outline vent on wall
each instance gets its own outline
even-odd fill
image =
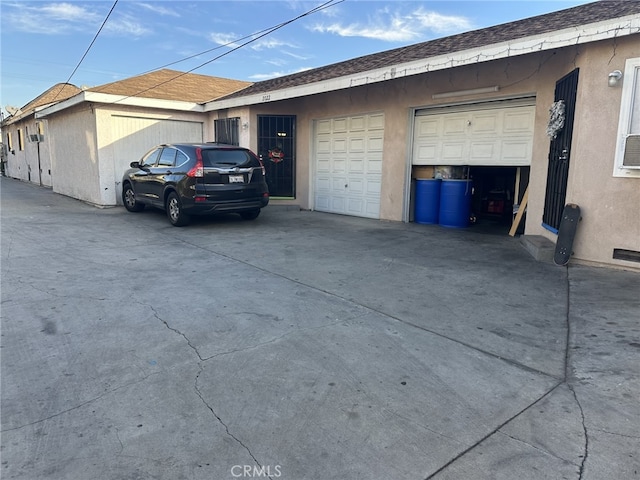
[[[616,248],[613,252],[613,259],[624,260],[629,261],[640,262],[640,252],[631,250],[621,249]]]
[[[640,168],[640,135],[637,135],[628,135],[626,139],[625,146],[623,161],[623,166],[627,168]]]
[[[33,143],[36,142],[41,142],[44,140],[44,136],[39,134],[29,134],[28,138],[29,142]]]

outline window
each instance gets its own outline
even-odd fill
[[[174,165],[176,156],[176,150],[172,148],[164,148],[158,162],[158,166],[162,166],[169,167]]]
[[[614,171],[613,175],[619,177],[629,177],[640,178],[640,58],[633,58],[626,61],[624,75],[622,82],[622,94],[616,151]]]
[[[18,149],[21,151],[25,150],[24,149],[24,138],[23,131],[22,129],[18,129]]]
[[[239,124],[240,120],[239,116],[234,118],[220,119],[214,121],[215,133],[215,142],[239,146]]]
[[[158,149],[153,150],[146,155],[142,160],[139,165],[146,167],[150,167],[154,166],[162,149],[158,147]]]
[[[7,146],[9,151],[13,151],[13,149],[12,136],[10,132],[7,132],[6,136],[7,140]]]

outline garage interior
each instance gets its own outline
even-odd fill
[[[486,234],[507,235],[512,227],[516,213],[520,205],[529,182],[530,167],[504,166],[472,166],[468,167],[448,166],[439,167],[427,166],[414,166],[412,173],[414,183],[411,201],[411,213],[410,222],[415,220],[414,212],[417,207],[415,201],[415,180],[439,178],[442,172],[454,172],[455,177],[461,179],[470,179],[472,183],[472,189],[470,199],[470,210],[468,230]],[[524,216],[519,223],[515,234],[524,234]]]

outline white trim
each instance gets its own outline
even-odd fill
[[[203,113],[204,111],[203,105],[192,102],[178,101],[150,98],[109,94],[87,91],[83,91],[77,95],[66,100],[52,105],[46,106],[40,109],[36,109],[35,118],[37,119],[42,118],[85,102],[90,102],[104,104],[108,105],[131,106],[160,109],[184,111]]]
[[[619,121],[618,126],[613,177],[640,178],[640,169],[627,167],[623,167],[623,161],[625,150],[626,139],[629,134],[639,134],[640,132],[631,132],[633,109],[634,102],[640,103],[640,58],[626,59],[623,80]],[[640,117],[635,121],[640,125]]]
[[[518,39],[408,62],[323,81],[278,90],[274,90],[225,100],[212,101],[204,104],[204,112],[229,108],[273,102],[359,86],[461,66],[474,64],[565,47],[572,46],[613,38],[640,33],[640,15],[627,16]]]

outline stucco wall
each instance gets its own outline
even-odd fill
[[[95,204],[101,204],[99,173],[95,124],[95,114],[93,108],[86,103],[77,107],[57,113],[48,118],[48,128],[49,132],[52,163],[52,178],[53,190],[58,193],[66,195]]]
[[[28,134],[38,134],[38,128],[33,114],[13,124],[3,127],[3,142],[8,145],[7,134],[11,135],[13,149],[8,151],[6,159],[6,175],[10,177],[49,187],[52,185],[51,174],[51,168],[49,150],[49,136],[46,127],[46,121],[44,124],[45,132],[44,141],[36,142],[29,142]],[[24,140],[22,151],[19,147],[18,132],[21,128]]]
[[[580,205],[583,218],[576,237],[574,258],[599,263],[612,263],[622,266],[640,267],[638,263],[612,259],[613,250],[617,248],[640,251],[640,178],[613,177],[617,133],[622,87],[609,87],[607,83],[609,73],[615,69],[624,71],[626,58],[640,58],[640,41],[637,35],[634,40],[626,38],[593,44],[591,48],[582,50],[575,64],[580,68],[576,114],[568,186],[567,201]]]
[[[607,87],[607,74],[614,69],[623,69],[626,58],[640,56],[640,43],[637,36],[622,38],[445,70],[303,98],[254,106],[251,110],[250,124],[255,125],[257,115],[297,115],[296,200],[277,203],[295,203],[304,208],[312,208],[312,132],[313,121],[318,119],[380,111],[385,115],[384,156],[380,219],[401,221],[406,218],[408,197],[404,193],[408,186],[407,166],[411,163],[411,140],[414,110],[430,106],[463,104],[504,98],[535,97],[536,115],[525,233],[545,236],[555,242],[556,236],[542,227],[550,139],[546,133],[550,105],[554,101],[555,82],[576,68],[580,69],[577,98],[577,106],[568,183],[567,202],[576,202],[583,208],[583,218],[575,245],[575,259],[638,268],[638,264],[612,259],[613,247],[640,251],[640,179],[616,178],[612,175],[618,119],[621,98],[620,88]],[[433,100],[431,94],[498,85],[500,90],[494,93]],[[256,132],[252,132],[252,141],[257,142]]]

